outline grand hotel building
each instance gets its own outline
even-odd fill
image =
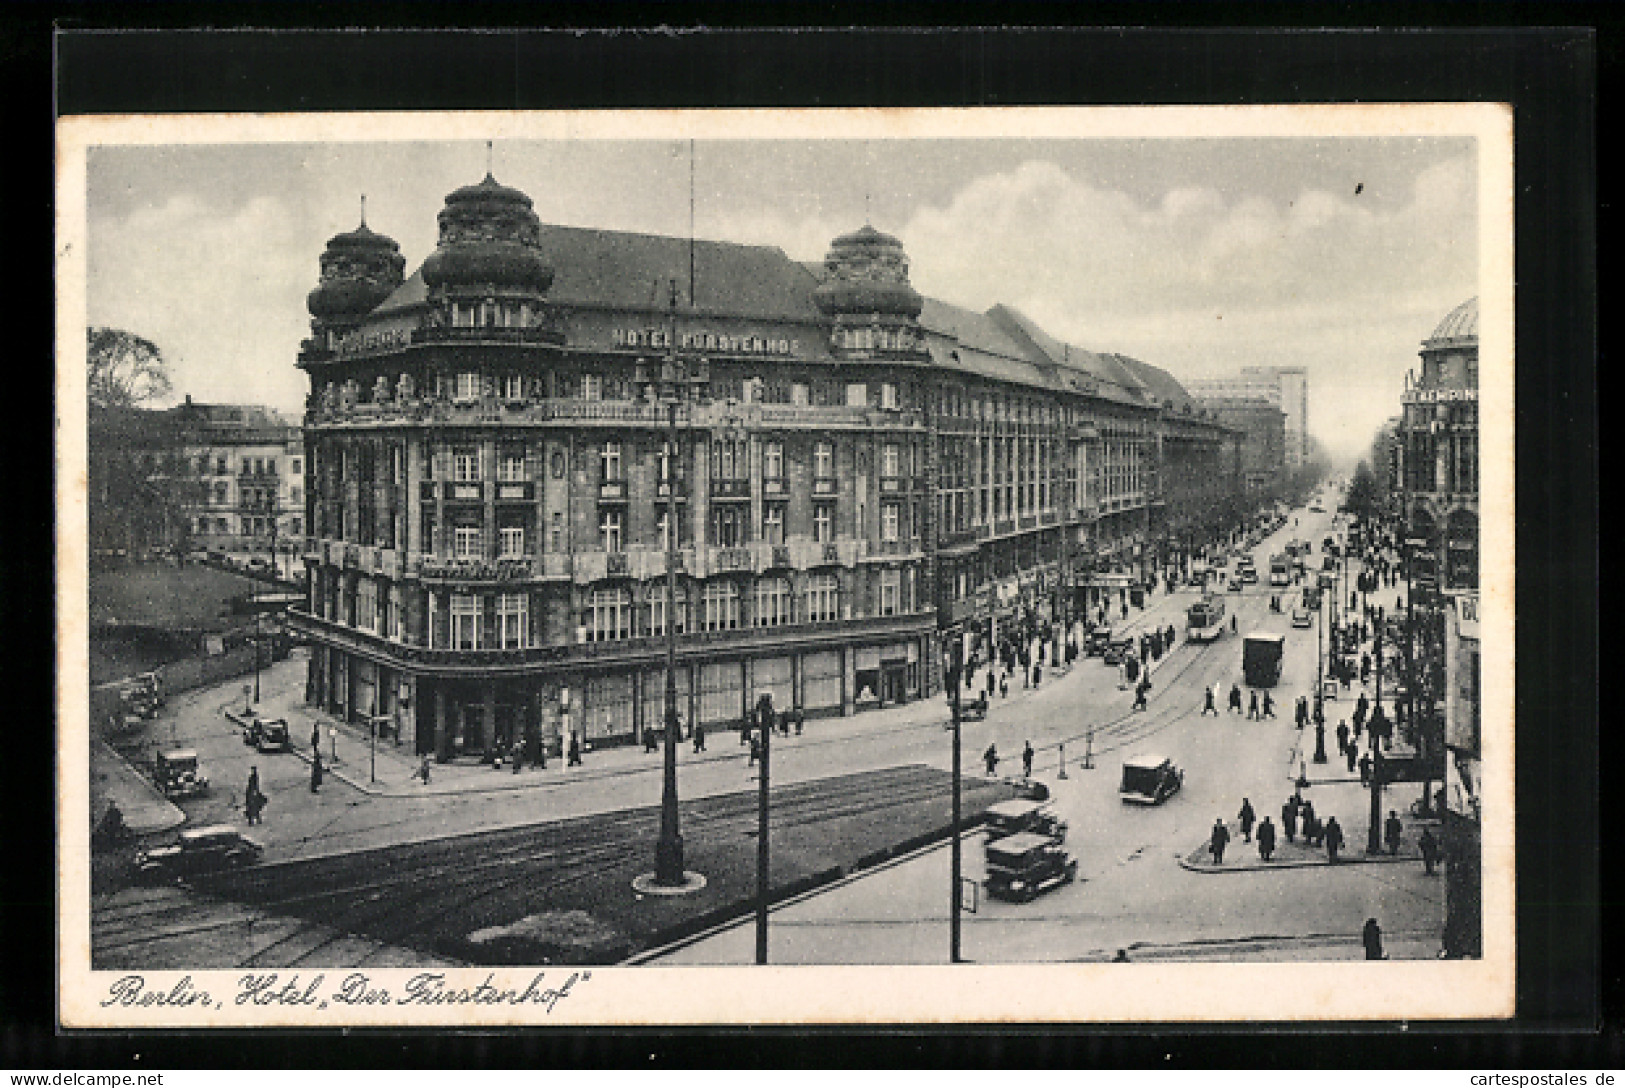
[[[774,248],[542,225],[527,196],[488,177],[445,198],[437,248],[409,278],[397,243],[363,226],[329,240],[309,303],[313,328],[298,357],[312,384],[305,419],[309,603],[290,620],[312,643],[309,701],[343,716],[390,715],[419,750],[443,758],[490,753],[520,738],[557,747],[573,732],[590,745],[629,742],[662,722],[667,623],[677,631],[679,712],[686,723],[736,724],[762,693],[812,714],[847,714],[940,691],[943,640],[1039,609],[1066,612],[1093,570],[1144,552],[1172,521],[1158,477],[1165,443],[1182,451],[1180,479],[1213,492],[1236,487],[1235,434],[1168,393],[1179,385],[1153,367],[1060,344],[1006,307],[979,314],[922,298],[910,285],[903,245],[868,226],[834,240],[822,266],[801,265]],[[667,544],[676,532],[677,594],[667,600]]]

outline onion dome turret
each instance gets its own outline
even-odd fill
[[[439,239],[437,250],[422,265],[423,279],[432,292],[456,291],[460,288],[510,290],[541,295],[552,285],[553,271],[542,254],[539,243],[540,224],[527,194],[500,184],[488,173],[481,182],[457,189],[446,197],[444,207],[438,215]]]
[[[899,239],[866,225],[858,230],[837,237],[832,243],[824,262],[825,278],[813,294],[813,302],[827,315],[884,315],[915,319],[922,310],[922,298],[909,284],[907,258]]]
[[[320,259],[319,285],[306,296],[308,309],[318,324],[329,326],[354,326],[391,295],[403,282],[405,261],[395,240],[367,228],[364,219],[355,230],[339,234],[330,239]]]

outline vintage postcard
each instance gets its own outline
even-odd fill
[[[1512,143],[1510,109],[1495,104],[1339,106],[62,117],[58,145],[59,986],[65,1027],[596,1025],[1485,1019],[1512,1016],[1514,972]]]

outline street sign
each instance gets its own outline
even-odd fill
[[[960,897],[961,909],[968,913],[977,913],[979,894],[979,885],[975,880],[968,878],[961,878],[960,889]]]

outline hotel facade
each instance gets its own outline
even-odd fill
[[[763,694],[809,715],[850,713],[939,693],[945,644],[990,634],[998,622],[1064,626],[1106,570],[1144,561],[1160,536],[1203,515],[1191,491],[1240,493],[1237,437],[1153,367],[1060,344],[1005,306],[978,314],[921,297],[911,286],[902,243],[867,226],[834,240],[822,265],[798,264],[776,249],[541,224],[525,195],[488,177],[445,198],[436,251],[409,277],[397,244],[365,226],[329,240],[309,303],[313,329],[298,357],[311,382],[304,431],[309,603],[289,620],[313,644],[306,698],[337,715],[388,717],[417,751],[447,760],[578,738],[587,746],[632,742],[663,722],[668,624],[676,629],[678,711],[684,725],[735,726]],[[1160,485],[1163,455],[1180,450],[1176,510]]]

